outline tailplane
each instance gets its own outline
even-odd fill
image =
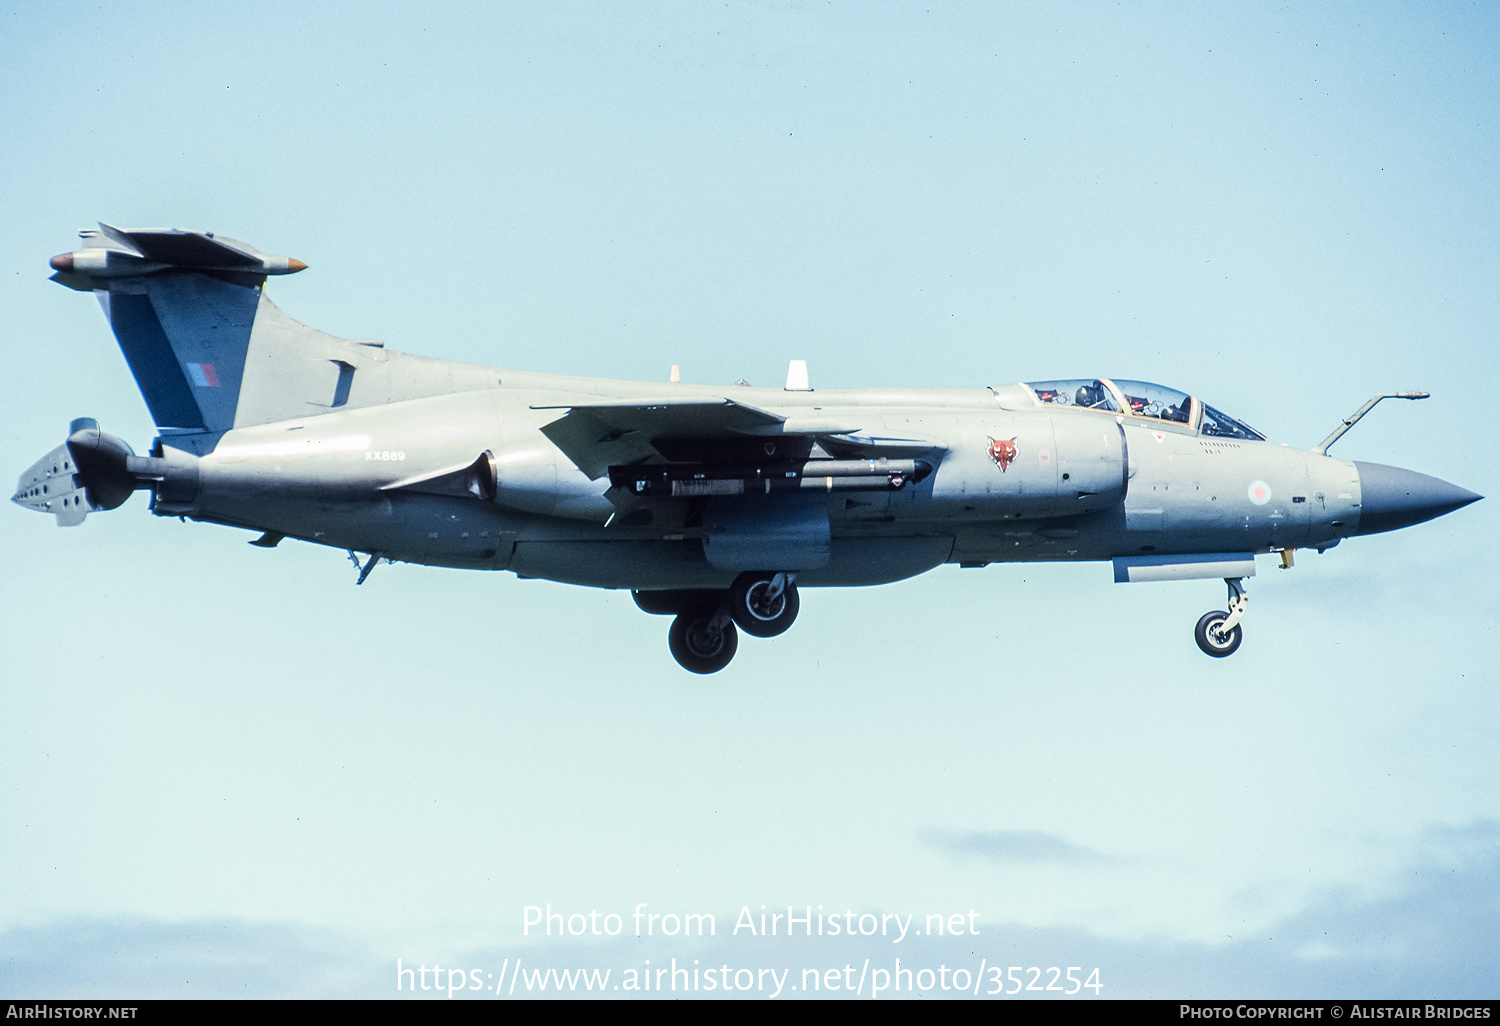
[[[81,232],[82,248],[52,258],[53,280],[73,289],[97,295],[153,418],[164,435],[200,437],[201,446],[184,439],[184,446],[202,452],[228,429],[327,412],[351,401],[351,379],[361,359],[350,352],[369,349],[300,324],[277,309],[263,291],[267,276],[294,273],[307,267],[300,260],[266,254],[243,242],[208,232],[173,230],[124,231],[101,223],[99,229]]]

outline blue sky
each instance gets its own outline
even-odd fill
[[[1355,539],[1282,573],[1262,559],[1240,653],[1211,663],[1191,644],[1192,623],[1224,598],[1216,582],[1115,586],[1106,565],[949,568],[884,588],[807,593],[796,629],[706,681],[680,672],[665,650],[666,619],[642,616],[626,596],[485,574],[391,565],[357,590],[343,554],[297,543],[259,551],[242,532],[149,517],[141,497],[72,531],[6,503],[0,524],[0,991],[7,995],[391,995],[394,962],[497,967],[508,956],[623,969],[648,957],[763,958],[743,935],[700,947],[540,942],[520,935],[522,907],[713,910],[727,927],[742,905],[820,905],[882,913],[979,910],[980,937],[931,939],[925,957],[1099,966],[1109,996],[1274,995],[1494,996],[1497,790],[1492,502],[1392,535]],[[95,303],[48,282],[46,260],[94,222],[217,230],[311,265],[270,288],[283,310],[321,329],[406,351],[508,367],[632,378],[776,384],[790,358],[808,359],[814,386],[970,386],[1104,373],[1188,389],[1281,442],[1311,447],[1373,392],[1420,387],[1434,399],[1380,407],[1334,450],[1496,493],[1490,394],[1496,371],[1500,18],[1486,5],[1213,6],[1007,5],[264,5],[257,7],[0,5],[0,347],[0,452],[17,475],[85,414],[144,450],[154,429]],[[794,965],[886,955],[863,943],[799,949]]]

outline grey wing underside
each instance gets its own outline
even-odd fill
[[[669,399],[616,401],[569,406],[543,406],[536,409],[565,409],[570,412],[542,428],[543,433],[592,480],[606,475],[609,466],[638,463],[658,455],[651,441],[666,436],[707,438],[754,434],[760,429],[779,427],[786,419],[775,414],[729,400],[691,400]]]
[[[653,442],[661,438],[715,440],[801,436],[813,438],[831,454],[846,458],[885,456],[896,457],[929,453],[940,446],[929,440],[861,435],[859,424],[847,418],[785,416],[729,399],[673,399],[621,400],[572,405],[534,406],[539,410],[565,410],[569,411],[540,430],[592,480],[607,475],[609,467],[662,459]]]

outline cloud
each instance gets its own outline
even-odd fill
[[[15,998],[129,997],[148,998],[239,997],[333,997],[367,995],[386,979],[384,961],[355,941],[334,932],[287,924],[260,924],[234,920],[199,920],[175,923],[138,919],[81,919],[0,932],[0,992]]]
[[[989,832],[928,830],[918,834],[922,841],[930,847],[956,855],[976,857],[1006,863],[1085,865],[1100,865],[1118,861],[1099,852],[1073,844],[1054,835],[1037,831],[999,831]]]
[[[1047,967],[1081,966],[1080,980],[1098,967],[1104,998],[1493,998],[1500,973],[1500,822],[1488,820],[1457,828],[1434,828],[1385,894],[1374,898],[1334,892],[1261,934],[1217,944],[1107,937],[1085,930],[980,923],[978,935],[927,936],[918,914],[913,932],[898,943],[887,932],[851,937],[733,936],[729,916],[712,939],[622,939],[595,945],[498,943],[443,957],[444,964],[476,971],[491,989],[454,995],[493,1000],[493,979],[519,956],[531,972],[549,969],[611,969],[611,985],[650,962],[653,968],[757,967],[757,987],[736,996],[766,997],[758,967],[786,969],[784,996],[810,996],[800,988],[804,970],[825,981],[845,967],[893,970],[898,957],[906,970],[965,968],[974,980],[982,958],[987,966],[981,989],[989,989],[995,966],[1039,967],[1045,985]],[[0,933],[0,992],[15,998],[134,997],[394,997],[394,959],[345,934],[288,924],[209,920],[175,923],[140,920],[76,920]],[[933,838],[934,847],[1004,861],[1110,860],[1044,833],[947,833]],[[406,963],[423,964],[423,953],[411,951]],[[934,988],[925,997],[963,996]],[[437,988],[411,997],[447,997]],[[843,989],[817,996],[848,997]]]
[[[1349,988],[1346,992],[1382,996],[1425,994],[1459,997],[1494,997],[1500,977],[1500,821],[1485,820],[1460,828],[1434,828],[1424,838],[1422,855],[1408,864],[1390,894],[1366,900],[1345,894],[1333,894],[1282,924],[1278,931],[1292,963],[1299,967],[1306,981]]]
[[[1223,944],[1182,943],[1162,938],[1128,939],[1102,937],[1086,930],[1003,928],[990,935],[987,943],[1032,959],[1025,964],[1099,964],[1107,982],[1105,997],[1206,998],[1229,996],[1276,998],[1494,998],[1500,971],[1500,821],[1482,820],[1463,827],[1433,827],[1420,839],[1416,854],[1378,897],[1360,896],[1348,891],[1332,892],[1254,937],[1239,936]],[[999,834],[949,834],[934,847],[1006,861],[1027,857],[1036,860],[1073,851],[1075,847],[1048,835],[1011,832]],[[1079,855],[1107,859],[1083,848]],[[1035,846],[1015,840],[1035,837]]]

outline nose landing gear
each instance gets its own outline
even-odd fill
[[[1239,624],[1248,609],[1248,596],[1244,590],[1242,578],[1225,578],[1229,593],[1228,599],[1229,611],[1210,611],[1200,618],[1195,628],[1195,639],[1200,649],[1209,656],[1218,658],[1227,657],[1237,650],[1242,640],[1242,629]]]

